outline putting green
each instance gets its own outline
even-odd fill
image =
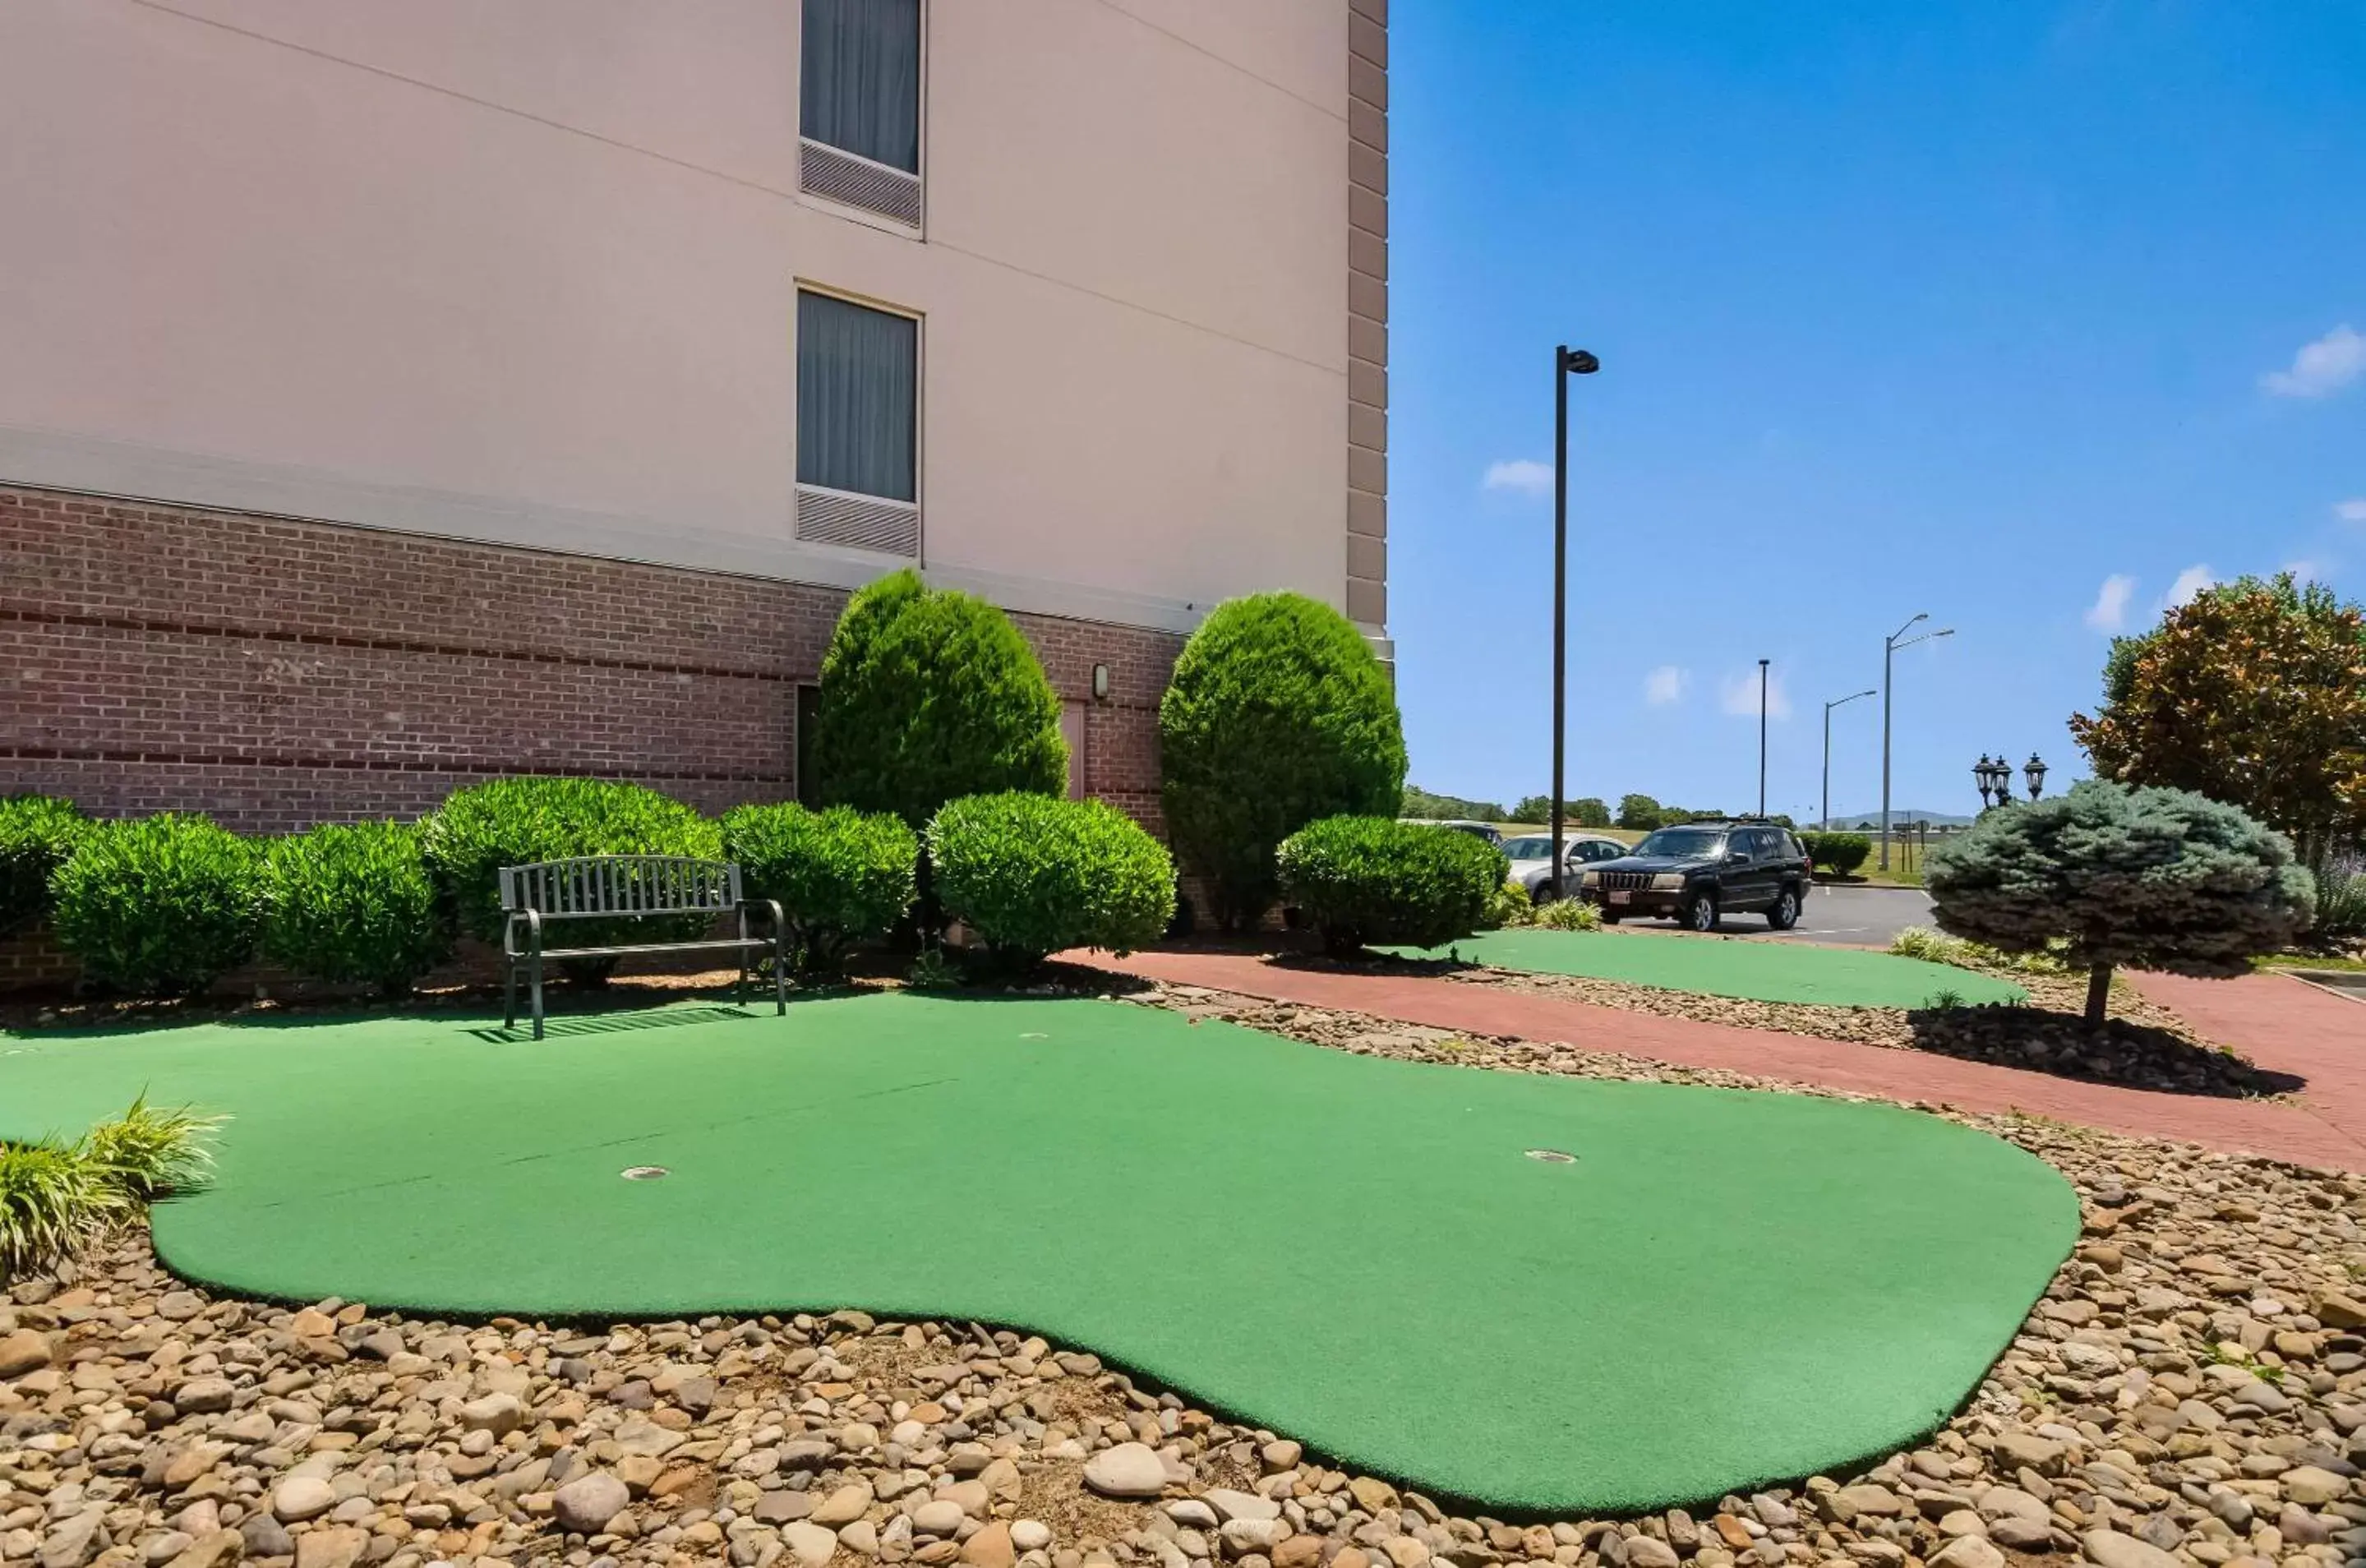
[[[1093,1349],[1236,1417],[1292,1434],[1339,1462],[1496,1507],[1577,1512],[1665,1507],[1842,1465],[1914,1440],[1945,1417],[2000,1353],[2077,1235],[2076,1198],[2053,1169],[2008,1144],[1923,1113],[1838,1100],[1520,1075],[1366,1058],[1117,1001],[954,999],[901,994],[802,1002],[783,1019],[711,1005],[557,1019],[540,1043],[451,1014],[0,1037],[0,1136],[81,1129],[139,1094],[229,1113],[211,1189],[158,1206],[154,1237],[174,1269],[218,1288],[296,1301],[333,1295],[425,1312],[635,1317],[836,1306],[1006,1324]],[[619,1179],[640,1164],[670,1168],[663,1180]]]
[[[1912,1009],[1932,1005],[1943,993],[1953,992],[1962,1004],[2026,1001],[2027,992],[2007,982],[1957,967],[1868,951],[1788,942],[1753,941],[1651,933],[1560,931],[1536,928],[1508,928],[1465,938],[1438,950],[1385,949],[1408,957],[1436,957],[1449,950],[1477,964],[1504,969],[1614,980],[1651,987],[1763,1001]]]

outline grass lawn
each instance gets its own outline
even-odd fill
[[[2027,992],[2007,982],[1961,968],[1870,951],[1787,942],[1722,940],[1660,933],[1560,931],[1536,928],[1506,928],[1459,940],[1442,950],[1389,949],[1402,956],[1440,956],[1448,950],[1470,961],[1497,968],[1615,980],[1656,988],[1765,1001],[1911,1009],[1928,1006],[1948,991],[1966,1004],[2026,1000]]]
[[[247,1294],[470,1314],[638,1316],[845,1306],[1020,1326],[1085,1348],[1344,1462],[1485,1505],[1569,1513],[1665,1506],[1840,1466],[1914,1439],[1942,1421],[2000,1351],[2078,1235],[2076,1197],[2051,1168],[2000,1141],[1928,1115],[1838,1100],[1499,1073],[1364,1058],[1144,1007],[1083,999],[967,999],[890,994],[801,1002],[784,1019],[714,1005],[558,1017],[540,1043],[466,1015],[379,1015],[0,1036],[0,1135],[79,1130],[135,1096],[226,1113],[214,1186],[156,1209],[153,1234],[167,1264],[194,1280]],[[668,1167],[664,1179],[622,1179],[641,1165]]]

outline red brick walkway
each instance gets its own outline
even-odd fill
[[[1608,1009],[1528,992],[1417,976],[1346,974],[1276,965],[1256,955],[1154,951],[1121,959],[1068,954],[1110,969],[1153,978],[1480,1034],[1527,1038],[1903,1100],[1942,1103],[1972,1111],[2018,1111],[2130,1134],[2186,1141],[2225,1151],[2262,1155],[2303,1164],[2366,1171],[2366,1006],[2328,996],[2286,977],[2262,975],[2223,983],[2142,976],[2143,990],[2188,1017],[2203,1033],[2233,1046],[2261,1066],[2307,1079],[2300,1102],[2249,1101],[2120,1089],[1937,1055]]]

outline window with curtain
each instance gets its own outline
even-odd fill
[[[917,499],[917,320],[815,293],[799,292],[797,322],[797,482],[909,503]]]
[[[917,175],[919,159],[921,0],[803,0],[800,126],[804,138]]]

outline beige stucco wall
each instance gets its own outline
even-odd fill
[[[0,477],[830,581],[861,581],[882,561],[793,540],[794,289],[801,277],[924,313],[923,488],[929,565],[1026,608],[1177,625],[1225,594],[1285,585],[1344,604],[1348,487],[1348,0],[930,0],[925,243],[864,225],[796,192],[797,8],[792,0],[9,0],[0,17]]]

